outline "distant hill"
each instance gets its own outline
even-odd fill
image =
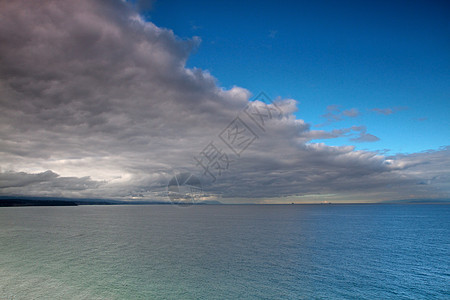
[[[85,199],[67,198],[45,197],[12,197],[0,196],[0,207],[13,206],[66,206],[89,205],[108,205],[120,203],[120,201],[100,199]]]
[[[0,207],[25,206],[66,206],[89,205],[169,205],[174,203],[167,201],[141,201],[137,200],[131,201],[124,201],[105,199],[66,198],[40,197],[10,197],[0,196]],[[218,201],[202,201],[204,202],[192,203],[195,205],[217,205],[222,203]]]
[[[76,202],[71,201],[53,200],[40,200],[18,199],[0,199],[0,207],[8,207],[29,206],[77,206]]]

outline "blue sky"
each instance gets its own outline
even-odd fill
[[[355,145],[357,149],[388,150],[387,154],[420,152],[449,144],[450,126],[448,119],[450,107],[450,4],[445,1],[212,1],[166,1],[153,2],[152,8],[144,12],[146,18],[161,27],[172,29],[176,35],[182,38],[201,37],[202,43],[189,59],[186,66],[208,70],[217,79],[220,86],[230,88],[235,85],[246,88],[255,94],[262,90],[272,97],[295,98],[299,103],[297,117],[313,125],[311,129],[330,130],[365,125],[368,133],[380,138],[375,142],[365,142],[357,143],[346,138],[315,140],[330,145]],[[343,117],[341,121],[314,127],[327,121],[322,117],[329,105],[338,105],[342,111],[354,108],[360,113],[355,117]],[[378,114],[372,109],[381,109]]]

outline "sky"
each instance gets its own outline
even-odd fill
[[[450,125],[448,118],[450,91],[449,83],[450,51],[450,4],[446,1],[246,1],[239,2],[219,1],[169,1],[156,1],[151,9],[143,10],[148,19],[163,27],[171,29],[182,38],[199,36],[203,43],[188,61],[188,66],[209,70],[218,80],[220,86],[230,88],[235,85],[244,87],[254,93],[262,90],[274,97],[280,96],[296,99],[300,104],[296,116],[315,125],[326,124],[322,129],[334,129],[356,125],[365,125],[378,140],[371,143],[356,144],[357,149],[388,150],[390,154],[419,152],[447,145],[450,134]],[[322,117],[328,113],[327,105],[339,105],[341,110],[356,109],[359,114],[352,119],[330,124]],[[326,142],[331,145],[346,145],[350,142],[346,137]],[[384,127],[378,123],[388,123]]]
[[[202,184],[198,200],[218,200],[224,203],[374,202],[403,199],[450,199],[450,125],[447,119],[450,99],[450,5],[445,1],[245,1],[116,1],[96,0],[64,1],[45,0],[37,2],[0,0],[0,197],[30,197],[91,198],[170,201],[170,183],[175,179],[185,181],[187,174]]]

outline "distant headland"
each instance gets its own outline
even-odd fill
[[[33,206],[68,206],[91,205],[161,205],[180,204],[184,203],[175,203],[167,201],[125,201],[105,199],[76,199],[70,198],[66,199],[46,197],[6,197],[2,196],[4,197],[0,197],[0,207],[10,207]],[[201,201],[203,202],[191,203],[189,205],[219,205],[223,203],[217,201]]]

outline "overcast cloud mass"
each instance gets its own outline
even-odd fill
[[[171,30],[159,27],[140,18],[131,6],[121,1],[84,0],[70,1],[1,1],[0,6],[0,167],[0,196],[36,196],[166,200],[163,189],[173,174],[180,171],[190,171],[202,178],[206,199],[217,199],[225,203],[248,202],[372,201],[413,198],[448,198],[450,177],[450,147],[420,153],[387,157],[379,153],[354,150],[353,146],[335,147],[314,143],[314,139],[335,138],[352,134],[354,142],[370,142],[380,139],[370,133],[370,129],[360,124],[330,132],[320,130],[293,115],[300,105],[293,99],[277,99],[275,104],[268,105],[274,114],[261,127],[243,111],[253,96],[243,86],[225,90],[218,86],[214,77],[205,70],[185,68],[185,63],[190,53],[202,43],[199,37],[181,41]],[[238,115],[256,137],[238,157],[219,136]],[[213,180],[194,160],[211,142],[226,154],[227,167]],[[341,110],[330,106],[324,116],[328,123],[358,116],[358,109]],[[392,109],[374,109],[376,113],[391,114]],[[253,102],[252,106],[266,107],[259,102]]]

